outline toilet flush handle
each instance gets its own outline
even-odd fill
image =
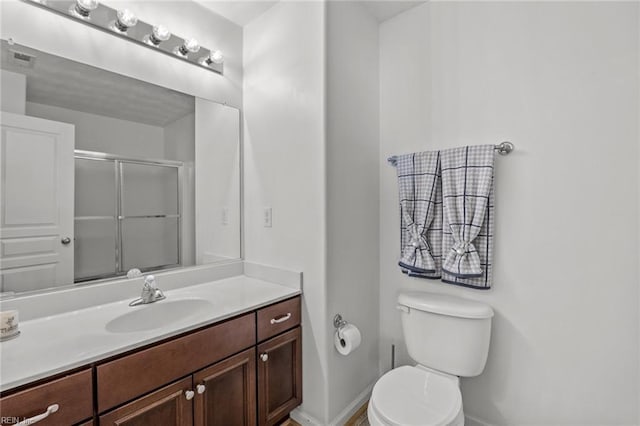
[[[409,313],[410,312],[410,308],[406,306],[402,305],[398,305],[397,304],[396,309],[401,311],[405,313]]]

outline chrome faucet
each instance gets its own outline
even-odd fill
[[[141,294],[141,297],[130,302],[129,306],[138,306],[138,305],[154,303],[154,302],[165,299],[166,297],[160,289],[158,289],[153,275],[149,275],[145,277],[144,283]]]

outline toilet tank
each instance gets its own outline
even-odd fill
[[[471,377],[481,374],[486,363],[489,348],[493,311],[491,307],[482,303],[448,295],[425,292],[401,292],[398,297],[398,307],[401,312],[403,332],[408,352],[412,359],[423,366],[456,376]]]

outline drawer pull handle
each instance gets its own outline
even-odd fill
[[[185,391],[185,396],[187,400],[189,400],[193,399],[195,395],[194,391],[190,390],[186,390],[188,391]]]
[[[284,322],[291,318],[291,313],[287,313],[286,315],[283,315],[277,318],[272,318],[270,321],[271,325],[276,324]]]
[[[204,393],[206,389],[205,385],[201,384],[198,384],[196,388],[196,390],[198,394],[202,394]]]
[[[269,357],[267,353],[264,353],[260,355],[260,359],[264,362],[266,362],[267,361]]]
[[[45,412],[41,414],[22,421],[16,424],[15,426],[22,426],[31,425],[45,419],[51,414],[56,413],[59,409],[59,404],[52,404],[47,408]]]

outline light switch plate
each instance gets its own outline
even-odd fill
[[[228,225],[229,221],[229,211],[228,207],[223,207],[222,211],[221,218],[222,225]]]
[[[266,207],[264,208],[263,217],[263,223],[264,227],[272,227],[272,208],[270,207]]]

